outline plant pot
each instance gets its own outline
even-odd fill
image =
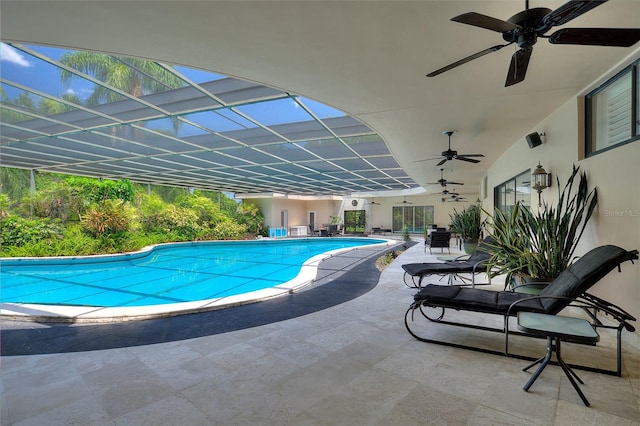
[[[514,292],[536,295],[540,293],[549,283],[553,281],[553,278],[537,278],[526,275],[521,274],[517,274],[512,277],[511,287]]]
[[[473,254],[476,251],[479,239],[464,239],[463,242],[463,248],[465,253],[469,255]]]

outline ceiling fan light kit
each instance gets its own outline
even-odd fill
[[[454,17],[452,21],[482,28],[501,33],[507,44],[494,46],[464,58],[428,74],[427,77],[433,77],[478,58],[499,50],[515,43],[519,49],[512,56],[505,83],[505,88],[522,82],[525,78],[528,66],[533,50],[538,38],[546,38],[551,44],[563,44],[620,47],[629,47],[640,41],[640,29],[634,28],[566,28],[558,30],[550,35],[545,34],[554,27],[562,25],[603,4],[608,0],[572,0],[554,10],[542,7],[529,9],[529,0],[525,2],[525,10],[514,15],[505,21],[474,12],[470,12]]]

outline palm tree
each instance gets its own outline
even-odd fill
[[[76,70],[89,75],[113,87],[136,97],[140,97],[146,94],[159,92],[184,86],[184,82],[177,76],[151,61],[84,51],[74,51],[63,54],[60,59],[61,63]],[[118,94],[100,85],[96,85],[93,92],[87,99],[87,105],[95,105],[105,102],[113,102],[120,99]],[[63,82],[67,83],[77,75],[67,70],[61,69],[61,78]]]
[[[85,51],[74,51],[63,54],[60,58],[61,63],[80,72],[87,74],[112,87],[136,97],[140,97],[146,94],[155,93],[178,88],[185,85],[184,81],[154,62],[146,60],[121,56],[117,56]],[[117,92],[110,90],[102,85],[96,84],[93,91],[86,101],[86,105],[93,106],[103,103],[121,100],[121,96]],[[61,78],[63,83],[67,83],[78,75],[65,69],[61,69]],[[175,117],[171,117],[173,128],[176,135],[180,126],[180,121]]]

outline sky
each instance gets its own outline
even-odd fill
[[[57,61],[62,55],[71,50],[34,45],[24,45],[26,52],[4,43],[0,43],[0,76],[4,80],[59,99],[65,94],[73,94],[83,101],[93,92],[94,82],[78,77],[66,83],[61,82],[60,68],[28,53],[28,49]],[[295,122],[313,120],[306,111],[292,99],[281,99],[237,107],[239,112],[255,119],[266,126]],[[205,133],[198,125],[214,131],[221,132],[256,127],[254,123],[229,109],[223,109],[216,111],[196,112],[183,117],[197,125],[192,127],[187,123],[181,125],[178,136],[189,136]],[[223,79],[225,76],[212,72],[180,66],[173,66],[176,70],[189,80],[197,84]],[[321,119],[344,116],[343,112],[307,98],[297,98]],[[144,123],[146,128],[172,130],[171,121],[166,118]],[[16,98],[23,90],[9,84],[2,83],[2,91],[11,99]],[[36,95],[30,94],[36,105],[42,99]]]

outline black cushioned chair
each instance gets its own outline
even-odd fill
[[[451,261],[443,262],[410,263],[402,265],[404,271],[403,280],[406,286],[420,289],[423,278],[433,275],[444,275],[471,274],[471,285],[475,287],[475,275],[479,273],[484,273],[487,269],[487,262],[491,256],[489,252],[489,244],[493,241],[490,237],[486,237],[478,246],[475,252],[471,255],[463,255]]]
[[[508,291],[496,291],[456,286],[447,286],[430,284],[425,286],[414,296],[414,301],[405,314],[405,325],[410,334],[419,340],[493,353],[499,352],[419,337],[411,328],[416,310],[432,322],[505,333],[505,350],[504,354],[508,355],[509,316],[515,316],[520,311],[524,311],[555,315],[570,305],[585,308],[591,315],[595,327],[612,328],[617,329],[618,349],[618,368],[616,374],[621,375],[621,333],[624,328],[632,332],[636,329],[628,322],[636,319],[621,308],[587,293],[588,290],[611,271],[625,261],[638,259],[638,250],[628,251],[614,245],[606,245],[591,250],[571,265],[536,296]],[[458,311],[469,311],[504,316],[504,327],[500,329],[443,320],[446,308]],[[604,313],[619,322],[617,327],[603,325],[597,318],[597,313]],[[599,369],[591,369],[600,372],[609,372]]]
[[[451,232],[445,231],[438,231],[438,230],[430,233],[428,237],[425,240],[425,253],[428,246],[431,254],[433,248],[441,248],[443,252],[446,247],[450,254],[450,244]]]
[[[320,231],[319,229],[315,229],[313,225],[311,224],[308,225],[310,235],[313,236],[320,236]]]

